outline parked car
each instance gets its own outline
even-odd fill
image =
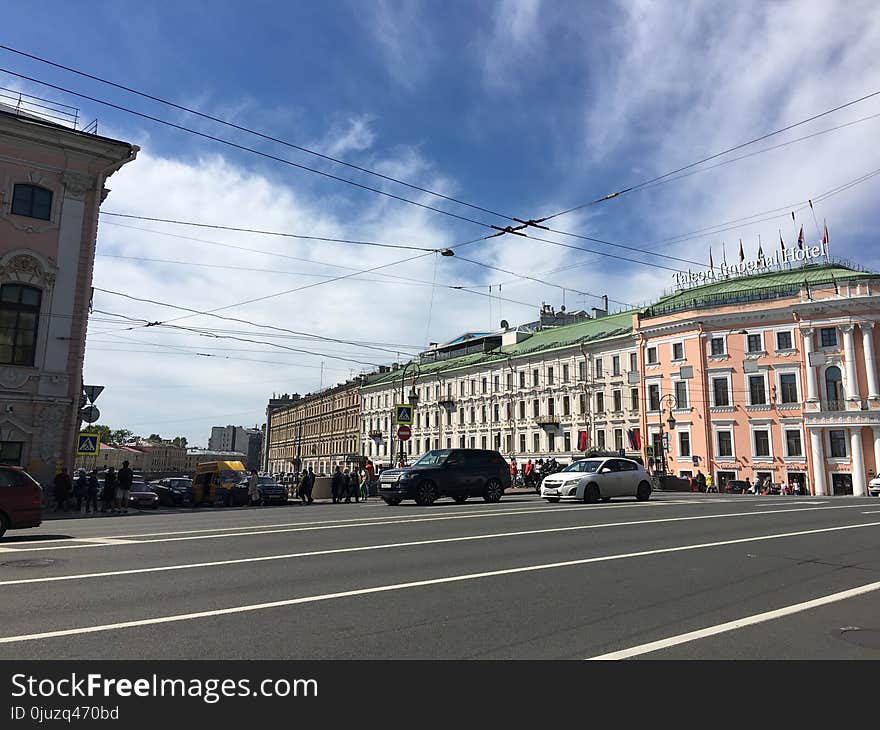
[[[19,467],[7,466],[0,466],[0,538],[9,529],[20,529],[40,526],[42,519],[42,487],[28,473]]]
[[[409,467],[384,470],[379,479],[379,495],[388,505],[398,505],[405,499],[414,499],[418,505],[429,505],[441,497],[451,497],[456,503],[463,503],[470,497],[481,497],[488,502],[499,502],[505,490],[511,487],[511,477],[508,464],[499,452],[491,450],[469,449],[442,449],[429,451]]]
[[[752,485],[743,480],[730,480],[725,485],[723,490],[727,493],[736,493],[740,494],[745,493],[748,489],[753,489]]]
[[[158,496],[160,505],[173,507],[184,506],[194,506],[195,502],[193,494],[192,480],[184,477],[172,477],[161,479],[150,483],[150,487]]]
[[[277,483],[273,477],[266,475],[258,476],[258,485],[259,497],[261,504],[267,505],[271,504],[284,505],[288,504],[288,486]],[[246,478],[240,481],[236,487],[232,502],[236,506],[244,505],[248,503],[248,479]]]
[[[868,492],[870,496],[880,496],[880,475],[870,480],[868,484]]]
[[[133,480],[130,492],[128,505],[131,507],[156,509],[159,504],[159,496],[149,487],[141,476],[136,475]]]
[[[541,496],[549,502],[554,503],[561,501],[579,501],[594,503],[600,500],[607,501],[614,497],[634,497],[640,501],[647,501],[651,494],[651,479],[642,465],[633,460],[620,458],[589,458],[573,462],[560,472],[547,476],[543,481],[541,488]]]

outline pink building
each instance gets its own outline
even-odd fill
[[[722,278],[663,297],[654,305],[634,315],[644,408],[641,422],[645,444],[668,473],[687,477],[702,471],[720,482],[768,477],[775,483],[799,482],[810,494],[866,494],[866,483],[880,468],[880,390],[876,354],[878,332],[874,325],[880,318],[880,275],[858,271],[842,264],[804,264],[732,278]],[[823,247],[807,247],[818,259],[827,252]],[[670,433],[669,415],[676,421]]]
[[[22,465],[40,482],[50,482],[59,467],[71,467],[79,418],[84,348],[90,300],[99,206],[109,191],[103,186],[108,176],[137,156],[137,146],[84,132],[0,105],[0,464]]]

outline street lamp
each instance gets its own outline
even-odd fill
[[[670,432],[674,431],[676,424],[673,414],[673,410],[675,409],[677,404],[675,396],[670,393],[664,395],[659,399],[660,411],[660,417],[658,422],[659,428],[661,460],[661,473],[665,475],[667,470],[667,450],[664,439],[663,424],[664,404],[668,402],[669,416],[666,422],[667,427]]]
[[[405,386],[405,378],[407,370],[412,366],[415,366],[416,372],[413,378],[407,401],[415,408],[419,400],[418,395],[415,390],[415,384],[420,374],[420,368],[417,361],[412,361],[403,366],[401,377],[400,394],[400,398],[399,402],[403,402]],[[402,442],[398,437],[397,444],[398,455],[402,454]],[[394,461],[394,454],[392,450],[391,461],[392,468]],[[392,433],[393,434],[394,418],[392,415]],[[394,440],[392,435],[392,449]]]

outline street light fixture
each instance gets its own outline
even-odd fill
[[[666,422],[669,432],[674,431],[676,424],[673,414],[673,410],[677,407],[677,402],[674,394],[669,393],[664,395],[659,399],[660,411],[660,417],[658,423],[659,427],[660,445],[660,471],[664,476],[667,471],[667,449],[665,443],[663,429],[663,415],[665,411],[664,404],[668,402],[669,412],[669,417]]]
[[[405,387],[405,378],[407,370],[412,366],[415,366],[416,372],[413,378],[409,395],[407,400],[414,408],[417,404],[419,399],[415,389],[415,384],[420,374],[420,368],[417,361],[411,361],[403,367],[401,376],[400,395],[400,402],[403,402]],[[398,437],[397,442],[397,446],[398,458],[402,451],[402,442]],[[394,442],[393,435],[394,419],[392,416],[392,436],[391,441],[393,449]],[[392,468],[394,463],[394,453],[392,450],[391,459]]]

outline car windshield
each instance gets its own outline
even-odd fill
[[[225,470],[220,472],[220,480],[223,482],[236,482],[240,481],[246,477],[247,473],[245,471]]]
[[[447,449],[429,451],[416,461],[413,464],[413,466],[420,465],[436,465],[444,463],[450,455],[451,451]]]
[[[185,479],[171,479],[171,486],[174,488],[183,488],[191,486],[193,480]]]
[[[583,472],[596,473],[602,462],[601,460],[579,460],[565,467],[562,471],[567,472]]]

